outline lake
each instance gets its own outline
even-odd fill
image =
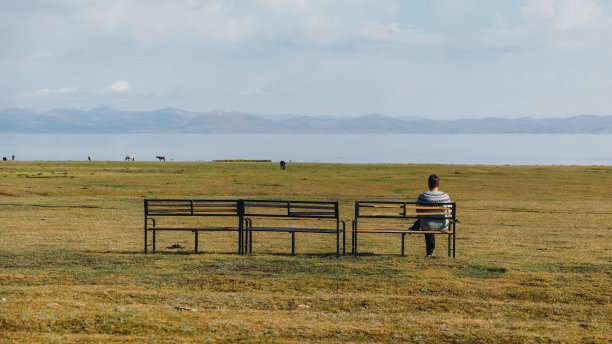
[[[86,160],[90,154],[94,160],[123,160],[126,155],[134,155],[137,161],[153,161],[157,155],[165,156],[167,161],[203,161],[236,159],[336,163],[405,163],[515,165],[601,165],[612,166],[612,135],[608,134],[297,134],[0,134],[0,155],[9,159],[15,154],[16,160]]]

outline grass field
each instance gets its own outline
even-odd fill
[[[571,166],[563,167],[408,165],[288,164],[288,169],[280,172],[277,163],[15,162],[0,163],[0,342],[147,342],[262,342],[295,343],[309,342],[508,343],[527,342],[612,343],[612,167]],[[352,219],[354,200],[414,200],[426,187],[427,176],[434,171],[441,176],[441,186],[458,204],[457,259],[446,258],[444,241],[439,240],[435,259],[424,259],[424,239],[420,236],[407,237],[406,257],[399,256],[400,237],[385,235],[360,235],[360,256],[336,257],[332,235],[297,234],[297,256],[290,256],[290,234],[257,234],[252,255],[236,255],[236,233],[201,233],[199,254],[194,254],[192,233],[160,233],[158,240],[159,253],[143,255],[143,198],[255,198],[309,200],[339,200],[343,219]],[[167,249],[175,243],[185,248]]]

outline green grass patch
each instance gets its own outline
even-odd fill
[[[490,279],[501,278],[506,274],[508,270],[502,267],[485,266],[477,265],[468,265],[460,268],[458,270],[454,271],[454,275],[461,278],[475,278]]]

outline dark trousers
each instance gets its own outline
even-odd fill
[[[433,234],[424,234],[425,238],[426,248],[426,254],[429,255],[433,255],[433,252],[435,248],[435,235]]]
[[[435,235],[433,234],[424,234],[426,246],[426,254],[429,255],[433,255],[433,254],[435,247]],[[415,222],[411,228],[411,230],[420,230],[420,219],[416,219],[418,220]]]

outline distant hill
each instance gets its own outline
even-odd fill
[[[171,108],[149,111],[124,111],[106,107],[96,108],[89,111],[71,108],[60,108],[48,111],[2,106],[0,110],[0,133],[243,133],[589,133],[612,133],[612,115],[606,116],[582,115],[566,118],[553,118],[539,119],[527,118],[513,119],[495,118],[448,120],[431,120],[420,117],[392,117],[376,114],[359,117],[320,117],[283,115],[278,117],[225,111],[193,112]]]

